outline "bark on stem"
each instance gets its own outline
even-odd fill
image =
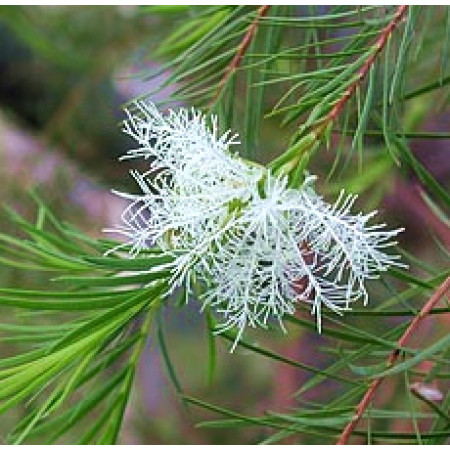
[[[418,315],[414,317],[414,318],[397,343],[398,349],[394,350],[389,356],[387,362],[387,368],[388,368],[394,365],[400,354],[402,347],[405,347],[408,340],[411,335],[417,328],[421,320],[428,315],[441,298],[450,290],[450,277],[448,277],[438,288],[423,307]],[[357,406],[355,415],[345,427],[336,444],[339,445],[346,445],[349,439],[366,409],[370,404],[378,387],[382,382],[384,378],[380,377],[373,380],[363,397]]]
[[[365,62],[359,71],[356,80],[349,86],[340,99],[334,106],[328,115],[326,122],[332,121],[339,115],[343,108],[354,93],[361,82],[365,78],[379,53],[383,50],[389,39],[392,33],[400,22],[408,8],[408,5],[399,5],[393,18],[385,28],[383,29],[374,45],[375,49]]]
[[[214,97],[212,104],[219,98],[221,93],[227,82],[230,77],[238,67],[240,63],[256,33],[259,23],[260,19],[266,15],[271,5],[264,5],[259,8],[256,16],[248,28],[246,33],[238,48],[237,52],[228,66],[225,71],[225,73],[218,86],[217,91]]]

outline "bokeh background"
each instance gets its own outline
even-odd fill
[[[101,230],[117,223],[124,203],[110,193],[111,188],[133,190],[133,183],[128,175],[129,163],[119,163],[117,159],[132,143],[120,132],[119,121],[124,117],[120,107],[131,99],[151,91],[160,80],[145,81],[139,74],[161,63],[155,55],[155,49],[163,37],[171,19],[134,6],[86,7],[9,7],[0,7],[0,195],[3,203],[11,205],[32,219],[34,211],[29,196],[29,189],[36,190],[60,219],[73,223],[93,236],[101,236]],[[204,318],[199,314],[197,304],[184,309],[169,308],[166,312],[167,343],[181,384],[186,393],[243,413],[256,414],[269,410],[286,411],[296,405],[292,395],[308,377],[307,373],[242,350],[230,357],[226,345],[220,345],[216,372],[212,380],[208,379],[207,346]],[[142,359],[135,388],[126,415],[121,441],[126,444],[217,443],[221,444],[255,442],[264,436],[264,429],[213,430],[194,427],[196,423],[213,415],[192,407],[186,408],[179,400],[152,338]],[[383,187],[361,199],[369,207],[378,202],[386,220],[393,225],[408,225],[401,244],[420,260],[442,267],[447,263],[435,248],[435,236],[448,248],[450,241],[448,226],[430,209],[421,193],[418,181],[411,173],[398,177],[389,168],[383,180]],[[304,363],[325,366],[332,356],[319,351],[326,338],[294,328],[285,336],[278,332],[252,336],[279,352]],[[423,130],[449,131],[450,116],[447,97],[420,96],[406,113],[406,120]],[[416,139],[412,145],[416,155],[444,186],[450,178],[450,140]],[[262,161],[281,150],[286,140],[285,132],[268,123],[258,154]],[[0,285],[35,285],[40,283],[37,275],[20,271],[1,269]],[[0,420],[0,436],[4,436],[10,424],[21,416],[19,410]],[[327,154],[314,170],[324,175],[334,156]],[[324,385],[313,396],[314,400],[326,400],[333,385]],[[10,353],[9,347],[15,345],[3,336],[0,340],[0,351]],[[384,396],[395,398],[395,386],[386,384]],[[432,322],[426,324],[421,335],[433,337]],[[171,90],[166,88],[150,99],[163,100]],[[12,231],[3,219],[0,224],[1,232]]]

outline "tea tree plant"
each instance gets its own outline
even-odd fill
[[[174,87],[168,103],[152,104],[152,93],[125,106],[122,127],[135,146],[124,153],[122,164],[129,164],[139,193],[114,192],[129,201],[116,228],[106,230],[115,240],[94,239],[56,218],[41,200],[35,196],[37,216],[33,224],[9,208],[6,214],[22,235],[0,234],[1,263],[48,278],[48,289],[0,288],[0,303],[6,312],[0,326],[3,336],[17,344],[19,351],[0,360],[0,413],[25,403],[25,414],[10,432],[9,442],[60,441],[80,424],[78,443],[114,444],[117,440],[142,349],[163,308],[181,291],[183,304],[194,301],[206,319],[211,356],[218,341],[223,341],[233,353],[241,348],[312,374],[296,395],[298,408],[288,413],[272,412],[255,417],[189,396],[180,389],[164,340],[160,339],[162,355],[183,402],[216,412],[218,419],[200,424],[205,427],[259,427],[271,430],[264,443],[285,440],[348,443],[352,436],[361,436],[368,442],[443,443],[449,436],[448,394],[440,399],[438,386],[448,387],[449,335],[441,331],[450,310],[444,300],[450,289],[449,268],[425,262],[396,246],[399,233],[409,225],[388,226],[358,199],[358,193],[372,203],[384,195],[383,181],[386,174],[401,176],[407,169],[415,174],[430,214],[445,225],[449,198],[447,190],[417,158],[408,145],[415,138],[449,139],[447,133],[410,130],[409,105],[426,95],[448,99],[449,7],[390,6],[282,7],[147,7],[142,13],[161,15],[173,24],[154,55],[162,61],[159,70],[142,74],[143,78],[169,73],[159,88]],[[253,327],[273,333],[277,324],[286,332],[298,328],[329,337],[328,346],[316,349],[335,358],[328,367],[312,366],[253,342]],[[406,406],[394,410],[388,401],[379,408],[372,403],[380,385],[390,379],[403,386]],[[418,348],[411,347],[411,339],[429,315],[439,331]],[[303,396],[329,380],[337,384],[332,397],[320,403],[306,401]],[[282,127],[282,138],[269,151],[260,137]],[[435,235],[433,249],[447,259],[448,234]],[[386,419],[413,424],[412,431],[394,432],[385,428]],[[372,284],[382,290],[382,301],[371,302]],[[433,367],[427,374],[419,369],[425,360]],[[143,162],[144,173],[132,166]],[[378,326],[376,333],[365,318]],[[173,101],[190,106],[178,108]]]

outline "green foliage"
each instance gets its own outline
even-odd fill
[[[192,16],[183,15],[183,27],[196,29],[195,42],[181,52],[177,38],[181,29],[177,27],[169,39],[178,42],[171,47],[176,57],[170,58],[158,72],[142,74],[150,78],[168,69],[170,74],[157,89],[173,85],[178,86],[168,100],[186,102],[219,114],[224,128],[238,130],[244,139],[243,155],[266,160],[260,146],[262,129],[277,122],[291,131],[290,141],[294,144],[312,130],[322,138],[320,129],[327,114],[355,81],[367,60],[377,54],[374,63],[346,106],[353,120],[347,122],[343,113],[333,125],[341,133],[353,136],[350,154],[356,149],[361,160],[367,137],[378,133],[383,136],[390,155],[398,163],[398,150],[392,143],[392,136],[406,133],[400,111],[407,107],[405,102],[445,86],[448,76],[446,64],[449,55],[447,15],[446,8],[410,7],[405,18],[389,36],[385,49],[378,55],[378,38],[395,16],[397,7],[357,6],[332,6],[321,12],[317,6],[305,7],[286,7],[272,6],[264,16],[259,17],[259,9],[254,7],[212,8],[208,13],[211,21],[219,15],[221,19],[215,26],[202,30],[195,26],[200,17],[202,8],[192,8]],[[249,28],[256,21],[258,28],[239,65],[230,71],[230,65],[237,54]],[[440,40],[444,42],[439,58],[431,47]],[[164,54],[169,51],[166,41],[159,48]],[[426,85],[417,90],[418,77]],[[429,20],[419,20],[425,13]],[[193,39],[188,34],[184,40]]]
[[[354,435],[369,443],[444,443],[450,437],[449,394],[440,403],[413,395],[412,377],[431,386],[439,381],[448,387],[450,342],[446,329],[450,309],[447,303],[431,310],[429,320],[436,324],[430,336],[420,342],[420,348],[397,342],[421,308],[450,273],[436,257],[429,263],[403,250],[410,271],[392,270],[373,290],[375,301],[369,308],[350,311],[343,317],[324,313],[323,337],[318,338],[316,352],[329,358],[312,363],[287,356],[266,341],[251,336],[238,344],[243,351],[309,375],[296,394],[297,406],[286,413],[271,412],[258,415],[217,406],[185,394],[168,347],[161,316],[157,314],[168,286],[170,258],[156,249],[129,260],[120,252],[104,256],[117,243],[87,237],[84,233],[59,222],[37,198],[38,211],[36,223],[30,223],[13,211],[6,212],[11,222],[25,238],[0,233],[0,264],[44,276],[49,289],[0,288],[0,307],[7,311],[0,325],[1,341],[13,344],[17,352],[0,360],[0,413],[22,404],[27,411],[8,437],[10,443],[72,441],[103,444],[116,442],[143,346],[154,327],[161,355],[177,394],[183,402],[212,412],[216,418],[199,423],[203,428],[259,428],[265,443],[289,442],[333,443],[354,415],[355,408],[372,380],[381,377],[394,391],[383,405],[366,409]],[[422,188],[421,195],[436,221],[448,225],[449,191],[414,155],[408,142],[417,139],[449,139],[449,133],[417,130],[417,126],[449,88],[450,8],[411,6],[396,23],[397,7],[358,6],[306,7],[273,6],[266,10],[249,6],[206,7],[161,6],[140,8],[141,15],[157,15],[172,24],[154,55],[162,60],[160,69],[141,75],[153,79],[167,71],[169,75],[153,94],[167,86],[176,87],[167,102],[178,101],[219,114],[221,127],[233,129],[242,134],[244,156],[266,162],[274,172],[288,174],[292,185],[299,184],[305,171],[319,166],[324,174],[323,192],[333,196],[343,188],[362,194],[369,204],[378,204],[397,172],[405,178],[413,172]],[[208,383],[214,383],[221,342],[227,347],[236,338],[232,331],[216,336],[214,317],[208,313],[205,320],[208,333]],[[300,307],[298,315],[287,318],[290,335],[316,334],[316,323]],[[61,52],[46,39],[33,40],[33,33],[26,36],[49,57],[59,59]],[[433,250],[448,263],[448,251],[437,235]],[[311,393],[332,387],[327,397],[310,401]],[[412,431],[393,432],[387,425],[394,420]],[[392,368],[385,363],[393,350],[402,356]],[[281,127],[283,131],[275,139],[270,136]],[[423,112],[417,105],[427,103]]]
[[[80,422],[84,425],[85,433],[80,435],[79,443],[114,443],[117,437],[138,361],[163,294],[167,287],[167,272],[162,269],[151,272],[149,266],[159,267],[168,260],[156,251],[137,259],[127,261],[117,256],[103,257],[105,247],[111,246],[108,242],[90,239],[82,233],[58,222],[38,199],[39,208],[37,224],[29,223],[12,211],[8,211],[9,219],[26,234],[27,238],[15,238],[8,235],[0,235],[2,250],[2,263],[51,274],[49,289],[44,291],[27,289],[3,288],[0,292],[0,306],[12,308],[12,313],[27,311],[27,316],[16,315],[16,322],[1,323],[0,330],[9,334],[1,340],[12,342],[20,351],[17,355],[4,358],[0,361],[0,413],[26,400],[28,412],[11,433],[9,441],[20,444],[25,438],[51,443],[57,441]],[[64,324],[55,324],[52,318],[55,312],[64,315]],[[141,270],[145,266],[146,274],[130,275],[130,270]]]

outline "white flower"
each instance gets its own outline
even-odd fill
[[[282,320],[286,314],[294,314],[297,302],[311,303],[320,331],[322,306],[326,307],[340,314],[361,298],[366,305],[368,298],[365,282],[394,265],[400,265],[398,257],[386,254],[385,249],[395,244],[391,239],[402,230],[385,231],[385,225],[367,225],[375,213],[351,215],[351,209],[357,196],[341,194],[333,205],[326,203],[313,189],[314,177],[307,177],[300,190],[288,187],[286,178],[275,177],[265,169],[243,160],[230,152],[230,146],[237,144],[236,137],[228,134],[218,135],[216,118],[212,118],[210,129],[204,116],[193,110],[170,111],[165,117],[153,106],[139,101],[124,124],[124,131],[138,141],[139,147],[128,152],[122,159],[141,157],[149,160],[149,170],[143,174],[131,172],[142,193],[135,195],[117,193],[132,201],[122,214],[122,225],[115,230],[125,236],[130,247],[130,255],[134,256],[144,249],[156,245],[174,257],[171,282],[173,288],[185,282],[188,294],[193,278],[204,288],[201,300],[223,318],[219,332],[233,328],[237,329],[236,345],[246,327],[266,327],[273,318],[283,327]]]
[[[226,133],[219,138],[216,119],[212,118],[212,132],[208,127],[205,117],[193,110],[169,111],[168,116],[162,116],[154,105],[138,101],[133,112],[127,111],[128,119],[124,124],[124,132],[133,137],[139,144],[139,148],[130,150],[122,159],[141,157],[149,160],[149,170],[143,174],[131,171],[142,193],[135,195],[115,193],[132,201],[122,214],[122,225],[111,231],[124,235],[131,246],[130,253],[132,257],[144,249],[156,245],[176,256],[172,286],[176,287],[183,282],[195,263],[200,259],[209,258],[211,247],[220,245],[220,241],[231,225],[230,205],[235,201],[243,202],[248,201],[256,183],[263,173],[263,168],[248,164],[230,152],[230,146],[237,144],[236,137]]]
[[[383,252],[386,248],[398,244],[391,239],[403,230],[385,230],[386,224],[368,225],[369,220],[376,215],[376,211],[364,215],[360,212],[356,215],[351,215],[351,208],[357,199],[357,195],[347,195],[342,191],[334,204],[330,205],[314,192],[311,186],[301,192],[302,200],[297,223],[298,230],[310,247],[318,256],[326,276],[333,279],[334,283],[345,284],[347,291],[345,297],[345,310],[349,307],[350,302],[363,298],[364,304],[369,300],[363,283],[366,279],[377,278],[379,273],[386,270],[392,265],[404,266],[397,261],[401,256],[395,255],[389,255]]]
[[[314,262],[310,261],[299,244],[292,219],[292,212],[298,199],[298,191],[286,189],[286,180],[273,178],[268,173],[261,198],[256,185],[251,200],[242,211],[241,215],[235,219],[233,232],[215,256],[214,263],[209,266],[205,279],[207,284],[208,280],[212,280],[203,296],[204,303],[214,307],[225,318],[220,331],[235,327],[238,329],[235,346],[247,325],[266,327],[269,319],[275,318],[283,328],[282,319],[285,314],[294,314],[295,304],[299,297],[295,289],[295,280],[309,274],[313,280]],[[305,298],[310,294],[312,286],[308,285],[302,294]]]
[[[351,308],[349,304],[361,298],[366,302],[368,296],[363,282],[369,278],[375,278],[377,273],[385,270],[391,265],[399,265],[397,256],[389,256],[381,250],[395,244],[389,240],[401,230],[383,231],[384,225],[366,226],[367,221],[375,214],[352,216],[349,209],[357,196],[344,197],[342,192],[334,206],[327,204],[315,193],[311,185],[315,177],[308,177],[300,190],[288,189],[286,179],[273,178],[268,173],[262,198],[255,188],[254,195],[234,225],[235,231],[216,257],[215,262],[208,275],[213,281],[203,296],[205,302],[213,306],[225,318],[221,330],[238,327],[237,341],[247,325],[266,327],[269,319],[274,318],[282,325],[283,315],[295,313],[295,304],[300,301],[312,303],[312,313],[316,315],[319,332],[321,328],[321,312],[323,305],[339,314]]]

